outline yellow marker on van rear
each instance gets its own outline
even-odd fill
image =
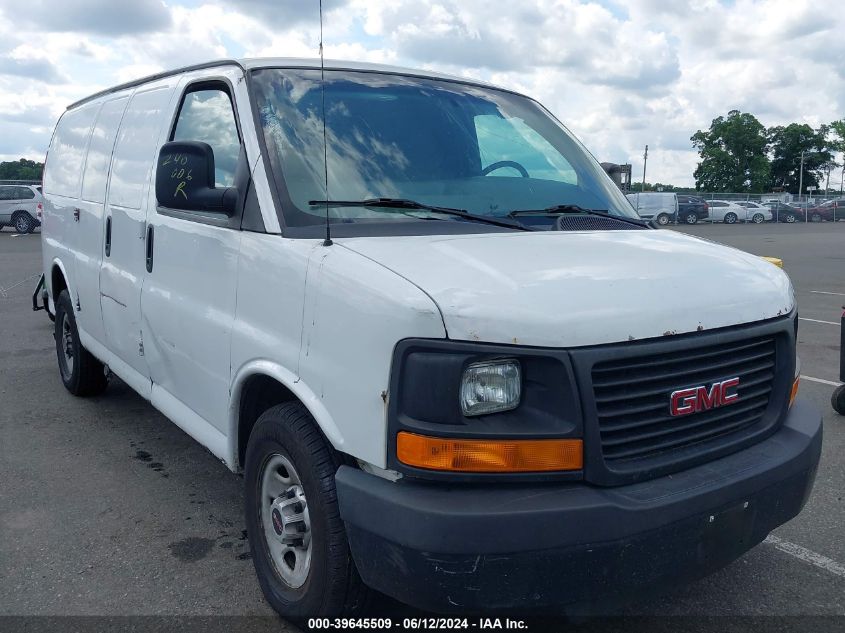
[[[762,259],[768,261],[776,266],[780,267],[778,268],[783,268],[783,260],[779,258],[763,256]]]

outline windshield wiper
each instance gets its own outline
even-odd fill
[[[534,209],[514,210],[507,214],[507,217],[515,218],[521,216],[556,216],[567,213],[576,213],[614,219],[618,220],[639,226],[650,227],[649,222],[639,219],[632,218],[611,214],[603,210],[588,209],[572,204],[560,204],[541,209]]]
[[[312,206],[347,207],[364,207],[378,209],[424,210],[463,218],[465,219],[518,230],[530,231],[531,229],[517,221],[495,218],[471,213],[463,209],[435,206],[408,199],[398,198],[374,198],[357,201],[331,200],[311,200],[308,204]]]

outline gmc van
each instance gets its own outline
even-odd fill
[[[822,442],[821,413],[797,399],[796,305],[790,280],[779,268],[749,254],[646,224],[585,148],[541,104],[514,91],[432,73],[343,62],[326,64],[288,59],[209,62],[117,86],[69,106],[56,127],[46,162],[43,261],[62,383],[75,396],[96,396],[115,374],[244,479],[246,526],[258,580],[269,603],[284,616],[298,618],[356,612],[373,589],[430,611],[466,613],[500,610],[572,612],[696,578],[727,564],[799,513],[812,488]]]

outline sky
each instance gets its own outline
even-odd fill
[[[531,0],[324,0],[324,51],[327,59],[367,61],[427,69],[480,79],[523,92],[541,101],[602,161],[632,163],[634,180],[642,179],[644,144],[649,144],[647,181],[692,186],[697,157],[689,137],[732,108],[753,113],[767,126],[801,122],[815,126],[845,117],[845,29],[840,18],[842,0]],[[318,56],[319,39],[318,0],[0,0],[0,160],[43,159],[56,120],[69,103],[106,87],[166,69],[223,57]]]

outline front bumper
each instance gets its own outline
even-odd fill
[[[336,479],[341,513],[358,570],[367,584],[405,603],[430,611],[472,613],[506,610],[515,611],[586,613],[593,608],[698,578],[729,563],[764,539],[769,532],[798,514],[811,492],[821,450],[822,431],[821,414],[809,404],[798,400],[777,433],[742,451],[679,473],[631,485],[603,488],[582,484],[434,484],[403,480],[395,483],[350,467],[340,467]]]

